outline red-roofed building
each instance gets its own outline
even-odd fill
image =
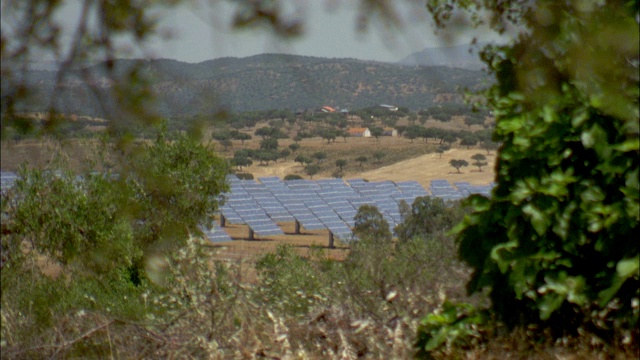
[[[371,133],[369,129],[367,128],[351,128],[347,130],[348,134],[353,137],[371,137]]]

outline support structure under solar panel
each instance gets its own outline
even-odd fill
[[[223,229],[219,227],[214,223],[212,227],[208,228],[204,226],[199,226],[200,230],[202,231],[205,238],[211,242],[214,243],[230,242],[232,239]]]

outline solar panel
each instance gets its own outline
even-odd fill
[[[18,175],[12,172],[2,172],[0,178],[0,186],[1,190],[6,190],[12,187],[18,179]]]
[[[214,223],[210,229],[204,226],[199,226],[200,230],[202,231],[205,238],[211,242],[216,243],[227,242],[232,241],[232,238],[222,229]]]
[[[430,181],[431,186],[442,187],[444,186],[447,187],[451,186],[448,180],[439,179],[435,179]]]
[[[430,195],[417,181],[408,181],[396,182],[388,181],[368,182],[362,179],[352,179],[345,182],[341,179],[299,180],[290,180],[284,181],[277,177],[260,177],[258,182],[251,180],[236,180],[230,178],[231,191],[226,194],[226,202],[220,209],[220,213],[231,223],[245,223],[257,234],[262,236],[273,235],[282,233],[275,222],[297,221],[307,230],[327,229],[334,235],[352,239],[350,227],[354,225],[354,218],[359,207],[364,204],[375,205],[391,227],[402,221],[398,204],[403,201],[411,205],[417,197]],[[445,200],[455,200],[473,193],[489,194],[491,190],[491,186],[472,186],[463,182],[457,183],[455,188],[446,180],[431,180],[432,194]]]

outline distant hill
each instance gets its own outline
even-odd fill
[[[461,68],[473,70],[479,70],[484,68],[485,64],[481,62],[478,52],[486,43],[480,43],[476,45],[465,45],[446,47],[442,47],[426,48],[422,51],[411,54],[398,63],[405,65],[438,66],[443,66]]]
[[[142,76],[149,80],[157,97],[154,108],[161,116],[183,116],[212,113],[221,107],[237,112],[254,110],[285,109],[295,110],[317,108],[324,105],[352,109],[362,108],[384,103],[416,109],[424,108],[439,103],[461,101],[460,93],[461,89],[479,89],[488,83],[488,77],[481,71],[441,66],[426,66],[394,64],[347,59],[335,59],[275,54],[266,54],[243,58],[223,58],[192,64],[167,59],[151,60],[118,60],[113,64],[116,74],[124,74],[135,64],[142,64]],[[104,117],[109,117],[109,109],[113,109],[114,100],[107,97],[99,99],[96,95],[105,92],[110,86],[103,65],[94,65],[87,68],[93,80],[90,88],[79,74],[69,77],[62,88],[57,93],[56,106],[61,112]],[[44,111],[50,102],[55,77],[55,73],[42,68],[29,74],[29,78],[40,90],[23,111]],[[8,90],[3,84],[3,92]]]

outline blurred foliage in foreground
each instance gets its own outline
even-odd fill
[[[497,28],[512,22],[525,29],[512,45],[487,47],[482,56],[496,77],[496,85],[486,92],[486,104],[496,117],[494,140],[503,144],[497,153],[497,185],[490,200],[476,195],[469,200],[475,211],[457,228],[460,258],[475,270],[467,288],[473,293],[489,289],[493,312],[509,326],[533,326],[550,331],[555,338],[592,332],[606,341],[637,342],[638,308],[640,282],[639,269],[638,223],[640,219],[639,148],[638,16],[640,8],[638,2],[540,1],[518,8],[518,1],[499,8],[483,2],[481,7],[493,12],[492,25]],[[430,6],[437,20],[446,21],[447,6],[435,1]],[[465,8],[469,2],[453,2]]]

